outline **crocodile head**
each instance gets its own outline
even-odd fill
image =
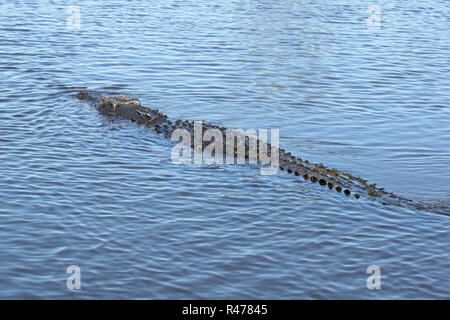
[[[93,91],[87,90],[81,90],[76,96],[77,99],[80,100],[87,101],[93,103],[98,103],[101,98],[101,95]]]
[[[93,91],[87,90],[82,90],[76,95],[76,99],[89,102],[99,109],[103,113],[110,115],[117,115],[118,112],[132,111],[136,109],[136,107],[141,107],[140,101],[136,98],[129,97],[125,95],[122,95],[114,97],[106,97],[99,94]]]
[[[81,90],[76,96],[77,99],[80,100],[87,100],[89,96],[89,91],[87,90]]]
[[[129,113],[131,114],[125,118],[131,117],[131,115],[136,109],[136,107],[140,107],[141,105],[139,100],[135,98],[130,97],[123,95],[115,97],[102,97],[98,106],[98,109],[102,112],[106,114]]]

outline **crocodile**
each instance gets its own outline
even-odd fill
[[[368,182],[364,179],[334,168],[329,168],[325,165],[310,162],[280,148],[274,147],[269,143],[256,138],[257,155],[262,147],[269,156],[274,152],[278,153],[278,168],[282,171],[319,185],[347,196],[359,199],[363,196],[369,199],[378,201],[385,205],[392,205],[428,211],[450,216],[450,209],[446,206],[426,205],[402,197]],[[94,106],[100,113],[108,117],[129,120],[139,125],[144,125],[150,128],[156,133],[170,139],[176,129],[186,129],[194,138],[195,121],[175,119],[171,119],[159,110],[142,106],[139,99],[123,95],[108,97],[91,90],[82,90],[75,96],[78,100],[87,102]],[[235,131],[213,124],[201,123],[202,136],[208,129],[218,130],[224,137],[226,141],[226,135],[232,133],[236,135]],[[245,152],[243,156],[248,163],[251,156],[249,152],[253,138],[244,135]],[[193,150],[196,146],[193,138],[190,146]],[[233,153],[237,159],[238,155],[237,147]],[[203,141],[201,146],[205,148],[208,143]]]

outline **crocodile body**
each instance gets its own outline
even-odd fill
[[[315,164],[296,156],[280,148],[272,148],[269,143],[258,140],[256,145],[258,149],[265,144],[265,149],[270,157],[272,151],[279,152],[279,169],[288,173],[302,178],[313,183],[317,183],[329,189],[358,199],[362,196],[379,201],[384,204],[420,209],[450,215],[448,208],[442,208],[436,209],[435,207],[422,205],[396,195],[381,188],[377,188],[375,184],[370,184],[365,180],[334,168],[330,169],[322,164]],[[96,107],[101,114],[111,117],[130,120],[138,124],[152,128],[154,132],[170,139],[174,131],[178,129],[185,129],[194,136],[194,121],[171,120],[164,114],[156,109],[152,109],[142,106],[138,99],[122,95],[114,97],[105,97],[92,91],[82,90],[76,95],[77,99],[89,102]],[[209,129],[215,129],[221,132],[225,138],[230,131],[223,127],[210,124],[202,124],[202,133]],[[250,138],[245,136],[245,160],[249,159]],[[190,146],[194,149],[194,139]],[[203,142],[203,148],[209,143]],[[237,151],[233,151],[236,156]]]

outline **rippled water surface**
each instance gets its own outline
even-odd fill
[[[176,165],[169,160],[173,144],[147,129],[124,121],[111,121],[73,97],[82,88],[96,89],[106,95],[123,93],[140,98],[143,105],[159,109],[174,118],[203,120],[232,128],[280,128],[280,145],[293,153],[311,161],[348,171],[409,199],[448,207],[450,203],[450,44],[449,1],[378,1],[381,17],[381,29],[368,25],[368,1],[189,1],[73,1],[80,11],[80,24],[77,30],[76,8],[69,8],[66,1],[0,1],[0,298],[205,298],[286,298],[450,298],[449,277],[449,217],[387,205],[363,198],[356,200],[280,172],[274,176],[261,176],[258,170],[245,166]],[[68,265],[80,266],[82,290],[68,290],[66,283]],[[381,290],[369,290],[366,285],[369,265],[379,265],[381,272]]]

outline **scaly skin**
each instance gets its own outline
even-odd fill
[[[369,198],[378,200],[384,204],[406,207],[450,215],[449,208],[437,208],[434,206],[425,206],[403,198],[376,187],[375,184],[368,184],[366,180],[341,171],[337,169],[330,169],[322,164],[314,164],[293,155],[283,149],[276,149],[279,153],[279,166],[280,170],[285,171],[289,174],[302,177],[306,180],[325,186],[347,196],[353,195],[357,200],[363,195]],[[91,103],[97,108],[99,112],[106,116],[130,120],[137,123],[151,128],[157,133],[170,138],[175,129],[185,129],[189,131],[194,138],[194,121],[171,120],[159,110],[143,107],[138,99],[122,95],[115,97],[104,97],[91,91],[83,90],[76,95],[77,99],[87,101]],[[218,130],[224,135],[224,144],[226,140],[227,128],[209,124],[203,124],[202,130],[202,134],[208,129],[214,129]],[[245,159],[249,160],[249,144],[251,141],[247,136],[245,139]],[[270,157],[271,149],[271,145],[266,142],[267,149],[267,153]],[[259,148],[263,142],[257,140],[257,154],[259,154]],[[203,148],[210,143],[208,142],[203,142]],[[192,138],[191,147],[194,148],[194,142]],[[237,152],[235,148],[234,154],[237,158]]]

